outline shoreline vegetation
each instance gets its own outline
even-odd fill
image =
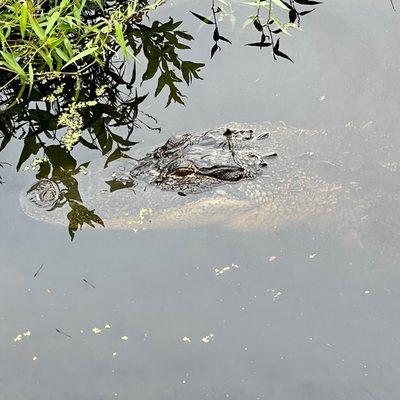
[[[194,79],[201,79],[199,73],[204,64],[181,59],[182,51],[190,48],[188,44],[194,39],[190,33],[178,29],[182,22],[170,18],[167,22],[155,21],[151,22],[152,12],[164,4],[165,0],[60,0],[0,0],[0,16],[2,23],[0,27],[0,82],[1,108],[6,107],[32,92],[34,86],[49,79],[75,77],[78,87],[79,76],[93,67],[104,67],[113,62],[145,59],[148,65],[141,80],[158,79],[155,95],[159,94],[165,87],[169,89],[168,106],[172,101],[183,104],[183,95],[178,87],[181,82],[188,84]],[[250,13],[243,26],[252,26],[259,36],[259,40],[245,45],[261,48],[271,47],[273,59],[280,57],[293,61],[280,48],[280,35],[289,35],[290,29],[300,29],[301,18],[316,8],[309,8],[321,3],[313,0],[257,0],[241,3],[249,8]],[[192,10],[190,15],[213,27],[211,57],[221,48],[221,42],[232,43],[221,31],[219,24],[223,16],[233,15],[234,11],[229,0],[211,0],[210,18]],[[4,93],[9,94],[5,102]]]

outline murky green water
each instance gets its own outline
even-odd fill
[[[0,301],[0,388],[3,399],[102,399],[308,399],[397,399],[400,386],[398,380],[400,361],[398,304],[400,297],[398,262],[398,242],[400,227],[397,201],[399,144],[398,115],[400,80],[398,42],[400,31],[399,18],[388,5],[357,1],[347,4],[325,4],[304,21],[304,31],[283,42],[296,64],[272,61],[270,55],[237,45],[226,47],[205,69],[203,82],[195,82],[187,91],[187,107],[164,107],[163,99],[148,103],[146,111],[157,117],[163,133],[141,133],[149,149],[164,142],[172,134],[202,130],[231,121],[254,122],[283,120],[293,126],[323,130],[339,137],[341,145],[317,149],[330,162],[347,147],[355,167],[351,172],[329,172],[348,182],[358,178],[364,183],[360,196],[364,198],[380,189],[368,214],[367,232],[362,230],[363,223],[354,223],[349,235],[338,235],[334,229],[321,231],[308,222],[271,233],[239,232],[215,228],[131,232],[84,229],[71,244],[65,227],[38,222],[25,216],[19,207],[19,192],[34,180],[30,172],[16,174],[11,166],[1,171],[6,184],[1,186]],[[210,43],[208,30],[201,29],[193,52],[197,59],[208,58]],[[1,160],[14,163],[21,149],[16,144],[1,154]],[[231,37],[242,44],[250,38],[240,31]],[[214,270],[230,266],[221,276]],[[171,13],[182,16],[182,9],[176,8]],[[42,263],[44,268],[33,278]]]

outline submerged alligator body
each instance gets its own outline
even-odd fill
[[[231,123],[220,128],[197,134],[187,134],[169,139],[165,144],[146,154],[132,165],[126,166],[124,170],[91,165],[88,174],[80,178],[79,187],[85,205],[96,212],[103,219],[106,229],[188,228],[211,225],[243,231],[275,231],[299,224],[313,226],[324,231],[346,232],[355,228],[368,219],[368,214],[379,194],[370,190],[364,191],[360,181],[353,175],[366,161],[361,157],[356,157],[351,151],[345,152],[346,138],[331,137],[329,133],[289,127],[282,123],[244,124]],[[66,207],[52,207],[57,200],[60,192],[57,184],[49,180],[41,180],[21,194],[21,205],[26,214],[36,219],[48,222],[67,224]],[[106,183],[111,177],[128,185],[129,189],[119,190],[111,193]]]

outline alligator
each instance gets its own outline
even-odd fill
[[[80,178],[79,187],[85,205],[96,212],[104,220],[104,227],[110,229],[157,229],[196,228],[209,225],[242,231],[275,231],[303,226],[337,234],[346,234],[359,231],[361,225],[371,220],[370,216],[371,210],[376,209],[378,200],[385,197],[381,189],[363,186],[365,160],[373,153],[360,147],[360,153],[356,154],[349,145],[346,135],[338,136],[325,131],[294,128],[282,123],[239,124],[231,123],[221,127],[200,133],[188,133],[168,139],[165,143],[128,164],[105,168],[100,163],[91,165],[88,174]],[[38,220],[55,223],[67,224],[67,207],[55,207],[60,195],[58,184],[48,179],[42,179],[20,194],[22,210],[28,215]],[[112,192],[106,182],[112,179],[126,185],[126,189]],[[359,134],[360,141],[364,144],[364,138]]]

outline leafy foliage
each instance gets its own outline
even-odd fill
[[[131,136],[138,126],[157,131],[156,120],[139,110],[148,94],[138,94],[138,88],[144,81],[156,81],[155,96],[167,90],[167,106],[174,102],[184,104],[184,95],[181,90],[181,84],[189,84],[195,79],[201,79],[199,73],[204,64],[185,59],[181,55],[187,49],[194,36],[180,29],[181,21],[151,21],[148,14],[162,4],[162,0],[20,0],[0,0],[0,113],[0,152],[14,139],[23,140],[23,146],[16,169],[30,168],[35,171],[37,179],[49,179],[59,187],[61,196],[53,207],[68,207],[69,233],[72,240],[80,227],[103,225],[101,217],[85,206],[79,190],[77,175],[86,173],[90,163],[85,160],[77,161],[74,148],[78,146],[102,154],[105,167],[116,160],[133,158],[130,152],[136,143]],[[280,48],[280,34],[289,34],[289,30],[300,26],[300,18],[314,9],[297,9],[320,3],[312,0],[257,0],[247,4],[256,11],[246,21],[261,35],[260,40],[247,45],[261,48],[270,47],[274,58],[281,57],[292,61]],[[233,23],[234,17],[228,0],[211,0],[211,17],[206,17],[192,11],[192,15],[206,25],[213,27],[211,57],[222,48],[222,42],[230,44],[230,39],[224,36],[219,25],[221,18],[229,15]],[[111,192],[125,188],[133,188],[134,183],[111,179],[107,183]],[[287,14],[288,22],[284,22],[275,9]],[[125,60],[132,60],[133,69],[127,70]]]
[[[145,15],[159,6],[164,0],[154,0],[154,4],[146,0],[138,0],[123,2],[107,0],[64,0],[60,2],[53,0],[3,0],[0,4],[0,18],[2,22],[0,26],[0,90],[8,88],[14,81],[18,81],[20,87],[15,97],[19,99],[27,88],[30,93],[37,82],[50,76],[60,77],[73,75],[78,76],[95,65],[103,67],[121,56],[125,59],[137,59],[142,51],[149,62],[145,79],[149,79],[159,71],[161,80],[171,91],[168,104],[173,100],[182,103],[182,95],[175,85],[183,80],[174,72],[173,67],[179,68],[181,60],[176,52],[190,47],[181,41],[190,41],[194,38],[188,34],[177,30],[180,24],[171,19],[166,23],[154,22],[150,27],[142,22]],[[198,71],[204,64],[190,64],[190,76],[199,78]]]
[[[241,3],[253,8],[256,12],[247,18],[244,26],[251,25],[260,35],[259,41],[247,44],[247,46],[262,48],[271,47],[273,58],[281,57],[293,62],[289,56],[288,56],[279,49],[279,35],[282,33],[290,36],[289,29],[300,29],[301,17],[313,11],[314,9],[297,10],[297,6],[313,6],[321,3],[319,1],[309,0],[288,0],[288,2],[283,0],[257,0],[252,2],[245,2]],[[220,34],[217,15],[220,13],[226,13],[224,8],[229,4],[224,0],[211,0],[211,6],[212,20],[200,14],[191,11],[192,14],[204,24],[214,26],[213,36],[214,44],[211,49],[211,59],[218,50],[221,50],[220,41],[231,43],[231,41]],[[288,21],[284,22],[275,9],[277,9],[286,14]]]

